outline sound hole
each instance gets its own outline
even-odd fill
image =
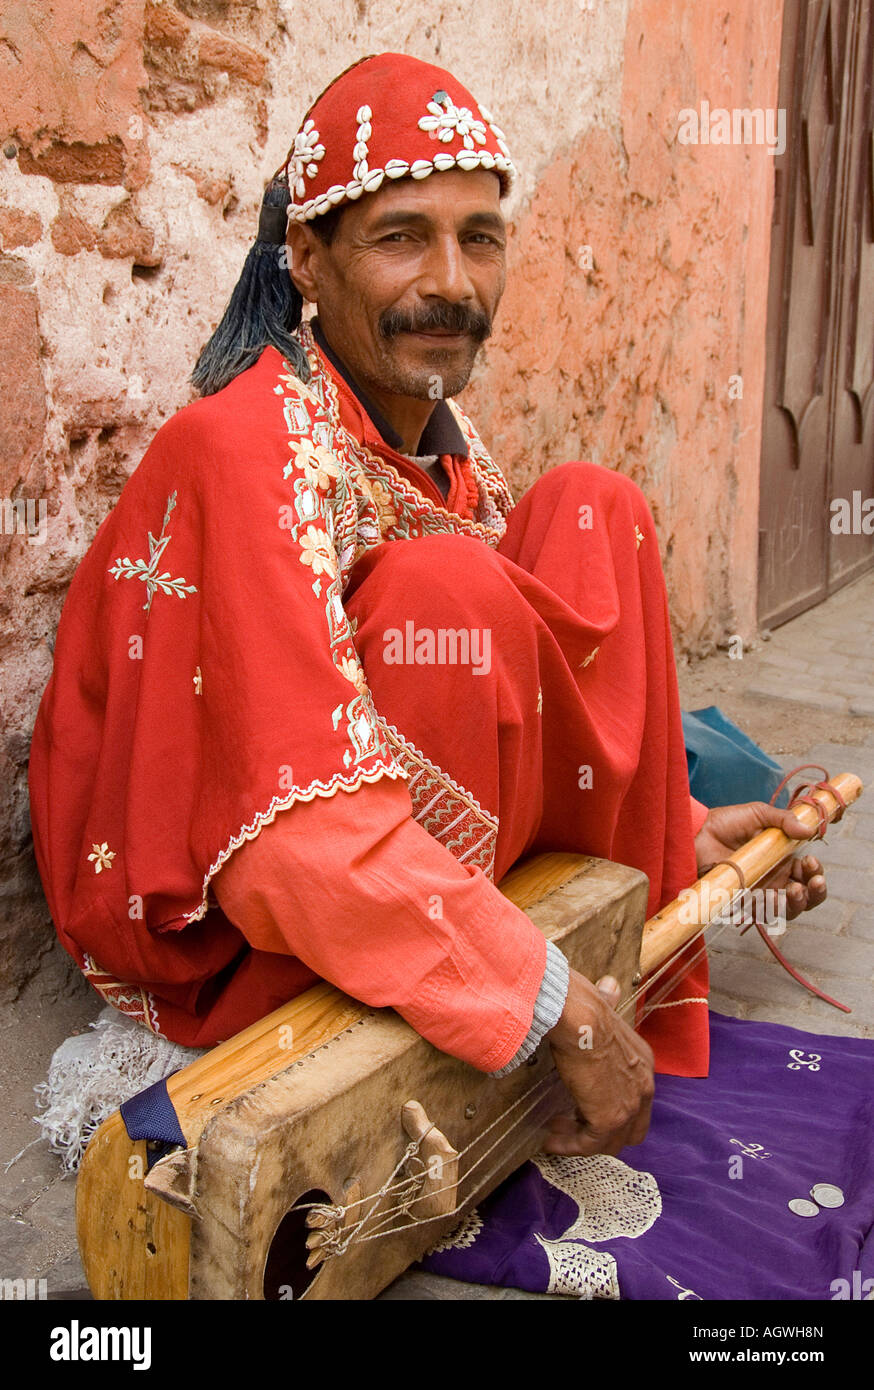
[[[271,1243],[266,1261],[263,1284],[264,1298],[268,1301],[298,1300],[303,1295],[319,1272],[320,1266],[311,1270],[306,1267],[307,1255],[306,1238],[309,1233],[306,1223],[307,1207],[313,1203],[331,1204],[331,1197],[322,1190],[310,1190],[299,1197],[279,1223]]]

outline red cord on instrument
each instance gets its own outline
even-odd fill
[[[770,804],[774,806],[782,790],[791,779],[803,770],[812,769],[823,772],[823,781],[801,783],[790,795],[790,801],[787,809],[791,810],[794,805],[802,803],[811,805],[816,811],[818,817],[817,838],[822,840],[829,820],[825,807],[808,793],[816,789],[828,791],[834,798],[840,809],[833,819],[838,824],[847,808],[847,804],[842,795],[830,782],[827,769],[821,765],[805,764],[797,767],[784,776],[770,799]]]
[[[756,920],[755,925],[759,934],[772,954],[794,979],[803,985],[813,994],[827,1003],[846,1013],[851,1013],[852,1009],[827,995],[796,971],[779,950],[767,934],[760,921]]]
[[[843,797],[830,782],[827,769],[820,765],[806,764],[795,768],[784,777],[771,797],[770,804],[774,805],[780,793],[788,782],[799,773],[810,768],[823,773],[823,781],[803,783],[790,794],[789,810],[801,803],[812,805],[817,812],[818,822],[816,838],[823,840],[829,818],[824,806],[808,793],[815,789],[829,791],[839,806],[839,813],[834,816],[835,823],[841,819],[847,806]],[[790,975],[816,997],[846,1013],[851,1013],[852,1009],[827,995],[798,972],[793,967],[774,944],[758,917],[754,917],[754,923],[760,936],[772,954]]]

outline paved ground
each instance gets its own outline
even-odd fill
[[[736,662],[725,656],[718,680],[714,660],[703,663],[710,678],[710,695],[701,690],[701,672],[680,672],[684,709],[717,702],[788,771],[803,762],[821,763],[832,773],[854,771],[871,790],[829,835],[818,852],[826,867],[830,898],[822,907],[800,919],[777,944],[799,971],[854,1011],[846,1016],[802,990],[770,955],[757,933],[725,930],[711,951],[714,1008],[739,1017],[770,1020],[824,1033],[874,1037],[874,719],[874,576],[868,576],[780,629],[754,653]]]
[[[737,660],[723,654],[680,670],[684,708],[717,703],[787,768],[806,761],[823,762],[831,772],[854,770],[873,790],[867,798],[831,832],[821,855],[827,864],[831,896],[826,904],[789,931],[780,944],[794,964],[829,993],[853,1008],[847,1016],[812,998],[773,961],[756,933],[724,933],[712,956],[715,1009],[738,1016],[793,1024],[814,1031],[874,1037],[874,606],[874,575],[870,575],[781,629]],[[73,1214],[74,1180],[61,1176],[58,1162],[39,1141],[5,1171],[5,1164],[34,1137],[32,1087],[43,1079],[52,1050],[69,1034],[83,1030],[101,1005],[81,980],[70,978],[60,954],[50,957],[34,983],[0,1019],[0,1074],[4,1079],[5,1122],[0,1140],[0,1277],[46,1278],[50,1298],[83,1289],[84,1281],[76,1249]],[[489,1293],[418,1275],[397,1282],[388,1298],[490,1297]],[[491,1295],[506,1299],[526,1296],[503,1290]]]

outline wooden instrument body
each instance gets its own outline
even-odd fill
[[[130,1141],[118,1111],[97,1130],[83,1160],[77,1187],[77,1222],[83,1265],[94,1296],[103,1299],[371,1298],[458,1223],[460,1217],[539,1148],[545,1122],[569,1100],[554,1070],[548,1045],[506,1078],[494,1079],[434,1049],[391,1010],[372,1010],[322,984],[199,1059],[167,1082],[189,1148],[158,1162],[145,1179],[145,1143]],[[609,972],[618,979],[626,998],[638,967],[648,888],[645,876],[624,866],[580,856],[549,853],[513,870],[500,887],[567,956],[572,967],[594,980]],[[307,1270],[303,1214],[288,1215],[301,1199],[343,1206],[378,1193],[405,1153],[409,1138],[401,1122],[401,1109],[408,1101],[421,1101],[428,1118],[463,1156],[450,1210],[372,1240],[364,1239],[393,1199],[387,1196],[346,1252],[325,1260],[314,1274]],[[512,1129],[498,1120],[517,1101]],[[370,1203],[351,1209],[359,1220]],[[412,1216],[428,1212],[424,1199]]]

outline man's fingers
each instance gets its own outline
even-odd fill
[[[613,977],[609,975],[605,975],[596,982],[596,988],[610,1006],[615,1009],[619,1002],[621,995],[621,987],[618,981]]]
[[[575,1116],[566,1112],[553,1119],[550,1133],[544,1136],[546,1153],[586,1155],[618,1152],[629,1143],[639,1142],[647,1130],[653,1088],[651,1051],[645,1042],[609,1010],[621,998],[618,982],[607,974],[594,984],[570,971],[568,995],[561,1019],[549,1037],[558,1073],[577,1108]]]
[[[587,1138],[580,1133],[578,1136],[572,1137],[550,1136],[543,1145],[542,1151],[548,1155],[561,1156],[589,1156],[603,1151],[596,1140]]]
[[[793,859],[791,872],[792,878],[801,883],[823,874],[823,866],[817,858],[811,855]]]
[[[650,1126],[652,1098],[642,1101],[638,1111],[626,1120],[610,1128],[594,1128],[579,1111],[560,1113],[552,1117],[544,1137],[543,1151],[553,1153],[585,1155],[597,1153],[617,1154],[623,1148],[637,1145],[643,1142]]]
[[[643,1142],[648,1132],[651,1120],[652,1100],[650,1099],[642,1108],[633,1121],[630,1129],[630,1133],[626,1141],[629,1146],[635,1146]]]
[[[820,905],[827,899],[827,886],[824,876],[812,877],[805,885],[792,881],[787,888],[786,895],[787,918],[791,920],[803,913]]]
[[[773,826],[782,830],[790,838],[803,840],[811,837],[815,832],[815,828],[808,828],[790,811],[773,806],[768,803],[762,802],[756,806],[764,826]]]
[[[809,906],[818,906],[827,898],[827,885],[824,876],[820,875],[812,878],[808,881],[807,890]]]
[[[567,1156],[590,1156],[603,1153],[616,1154],[625,1146],[624,1138],[592,1131],[587,1127],[577,1124],[572,1133],[565,1132],[550,1135],[543,1146],[543,1151],[549,1154]]]
[[[562,1113],[552,1117],[548,1127],[550,1133],[557,1136],[562,1135],[568,1136],[576,1134],[580,1128],[580,1122],[573,1113]]]
[[[571,1131],[551,1132],[543,1144],[543,1152],[556,1155],[573,1156],[590,1156],[597,1154],[617,1155],[625,1148],[641,1143],[648,1129],[649,1119],[647,1114],[646,1122],[642,1127],[638,1124],[610,1132],[593,1130],[588,1126],[577,1122]]]
[[[818,906],[827,899],[827,885],[820,861],[815,856],[809,855],[792,860],[790,875],[785,881],[787,916],[790,920],[809,910]]]

